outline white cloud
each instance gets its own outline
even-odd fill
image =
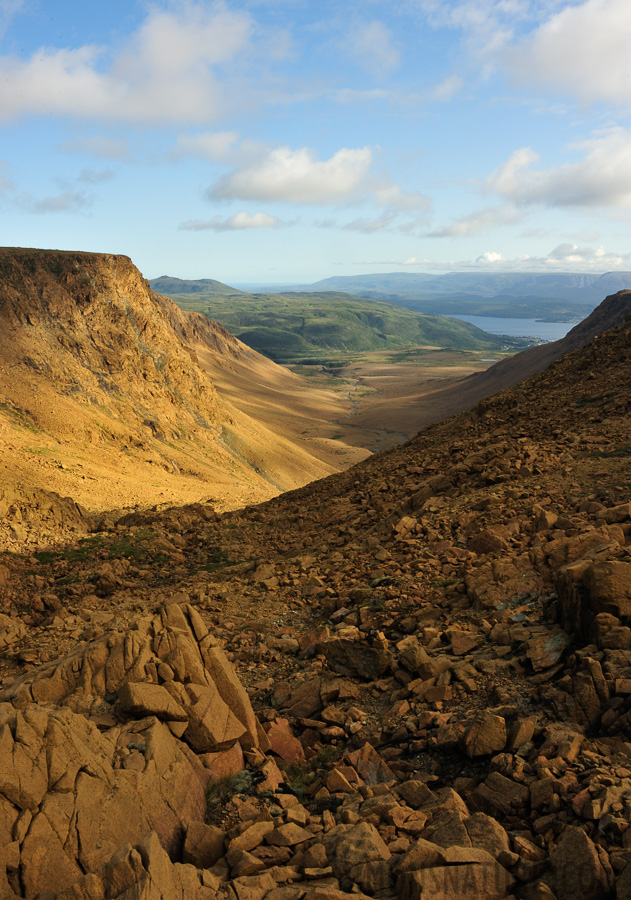
[[[512,206],[494,206],[472,213],[453,222],[449,225],[432,230],[427,236],[440,238],[445,237],[456,237],[471,236],[498,225],[511,224],[517,221],[520,217],[520,213]]]
[[[387,183],[382,186],[376,188],[375,193],[376,202],[380,205],[388,209],[403,212],[408,212],[422,210],[428,210],[432,204],[430,198],[426,195],[416,191],[404,191],[400,186],[391,183]]]
[[[394,221],[394,217],[390,215],[385,215],[381,217],[372,219],[366,218],[360,218],[347,223],[343,226],[344,230],[360,232],[366,234],[372,234],[391,227]]]
[[[207,133],[189,135],[180,135],[172,155],[176,157],[185,156],[197,156],[215,161],[225,160],[233,150],[239,136],[235,131]]]
[[[461,90],[464,84],[463,80],[460,76],[453,74],[445,79],[440,83],[430,90],[427,94],[428,99],[440,102],[445,102],[451,100],[455,94]]]
[[[523,147],[514,151],[505,162],[488,177],[487,184],[500,194],[507,196],[512,196],[520,190],[523,183],[523,171],[539,159],[539,155],[529,147]]]
[[[580,161],[562,165],[556,168],[534,170],[531,165],[540,157],[530,148],[522,148],[514,152],[505,163],[489,176],[486,183],[488,188],[520,206],[539,205],[555,207],[631,207],[631,132],[622,128],[616,128],[571,147],[585,153]]]
[[[584,102],[602,102],[629,106],[631,102],[629,87],[631,83],[631,16],[628,0],[588,0],[578,4],[566,5],[552,15],[529,36],[507,51],[505,63],[517,79],[529,86],[540,84],[557,92],[568,93]]]
[[[551,260],[558,260],[572,262],[577,262],[600,261],[606,256],[604,248],[601,246],[595,249],[587,247],[580,247],[576,244],[564,243],[554,248],[548,255]]]
[[[463,32],[472,51],[479,56],[490,56],[496,53],[511,40],[514,30],[521,22],[526,21],[536,15],[536,8],[539,4],[525,0],[451,0],[407,0],[410,5],[420,10],[434,28],[453,28]]]
[[[179,225],[181,230],[200,231],[208,230],[219,231],[229,231],[277,227],[280,223],[279,219],[266,213],[262,212],[252,214],[242,211],[224,219],[217,215],[208,221],[196,220],[190,220]]]
[[[366,69],[377,77],[385,76],[398,68],[400,61],[400,54],[393,42],[391,32],[382,22],[376,20],[364,23],[355,29],[348,39],[347,46],[351,53],[362,65]]]
[[[510,258],[495,250],[484,251],[474,260],[454,260],[418,259],[413,257],[401,260],[382,260],[369,264],[406,267],[415,267],[431,272],[448,272],[474,270],[489,270],[507,272],[544,272],[557,271],[562,272],[601,273],[618,270],[623,271],[631,271],[631,253],[620,254],[607,251],[602,246],[595,249],[568,244],[562,244],[555,248],[546,256],[535,256],[526,254]]]
[[[488,264],[492,265],[505,261],[505,257],[501,253],[494,251],[486,251],[477,258],[476,261],[477,263]]]
[[[308,148],[293,150],[285,146],[267,151],[259,160],[224,175],[207,192],[209,199],[235,199],[312,204],[322,204],[345,201],[354,197],[367,177],[372,161],[372,151],[367,147],[356,149],[341,148],[329,160],[317,160]]]
[[[214,67],[231,60],[247,46],[251,22],[245,14],[231,11],[221,4],[183,2],[173,11],[153,8],[142,25],[123,49],[115,55],[108,67],[104,48],[86,46],[71,50],[41,49],[27,60],[6,56],[0,58],[0,118],[7,119],[23,113],[46,115],[62,114],[80,118],[118,120],[149,124],[169,122],[206,122],[216,116],[221,107],[222,95],[215,78]]]
[[[396,230],[405,234],[411,234],[417,232],[421,229],[426,229],[429,223],[429,219],[426,215],[425,217],[419,217],[400,223],[396,226]]]

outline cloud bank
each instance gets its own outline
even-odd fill
[[[213,70],[219,65],[229,62],[246,49],[250,40],[251,22],[246,13],[229,10],[221,4],[181,3],[173,10],[152,9],[138,31],[110,58],[103,47],[85,46],[74,49],[41,49],[25,60],[10,56],[0,56],[0,119],[10,119],[21,114],[61,115],[94,120],[118,120],[140,124],[201,123],[214,119],[222,108],[222,93]]]

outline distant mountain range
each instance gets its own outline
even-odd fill
[[[532,318],[550,321],[580,321],[606,297],[620,290],[631,288],[631,272],[611,272],[603,274],[567,273],[450,273],[439,275],[394,272],[352,276],[333,276],[308,285],[241,285],[248,291],[291,291],[310,292],[338,291],[362,297],[388,301],[420,312],[432,314],[493,316],[513,318]]]

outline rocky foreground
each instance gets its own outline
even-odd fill
[[[470,412],[431,428],[404,446],[258,507],[220,516],[203,504],[101,522],[80,543],[24,556],[5,554],[0,560],[0,896],[66,900],[206,898],[225,900],[335,900],[339,898],[585,900],[631,896],[631,323],[630,319],[522,385],[484,401]]]

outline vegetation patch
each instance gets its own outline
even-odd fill
[[[250,347],[282,364],[317,365],[332,368],[350,364],[363,352],[431,346],[439,349],[501,351],[506,350],[517,351],[533,344],[532,340],[491,335],[462,320],[424,313],[380,300],[358,297],[339,291],[274,294],[245,294],[226,287],[225,292],[214,282],[206,292],[202,283],[171,284],[171,280],[160,279],[152,285],[170,296],[182,309],[200,312],[220,323]]]
[[[244,770],[236,774],[223,777],[210,783],[206,792],[206,807],[205,822],[210,825],[219,825],[223,817],[226,804],[237,794],[249,796],[255,794],[255,780],[250,770]]]
[[[219,547],[212,547],[207,551],[206,562],[196,567],[195,572],[201,571],[208,572],[214,572],[221,569],[237,565],[245,560],[234,561],[230,559],[229,555],[224,550]]]
[[[601,405],[605,403],[613,396],[613,392],[608,391],[601,394],[583,397],[576,401],[576,407],[583,407],[593,405]]]
[[[627,445],[623,445],[612,450],[601,450],[587,451],[583,454],[589,458],[626,458],[631,457],[631,446]]]
[[[155,532],[149,528],[144,530],[127,534],[112,543],[108,549],[108,554],[109,558],[125,558],[138,560],[147,556],[150,552],[150,548],[143,545],[155,537]]]

